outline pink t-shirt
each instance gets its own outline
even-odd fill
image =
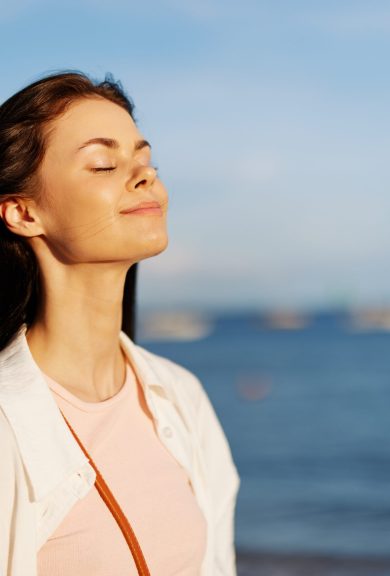
[[[192,576],[199,575],[206,547],[206,522],[198,506],[190,483],[185,471],[163,445],[156,434],[152,418],[147,408],[141,388],[137,381],[128,365],[125,384],[116,395],[105,401],[94,403],[82,401],[49,377],[44,375],[58,405],[88,451],[130,522],[140,544],[152,576],[167,576],[171,575]],[[38,553],[38,576],[136,576],[137,571],[128,546],[113,517],[94,487],[85,497],[76,503],[62,522]]]

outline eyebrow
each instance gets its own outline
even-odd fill
[[[110,149],[118,149],[120,146],[118,141],[114,139],[103,137],[98,137],[87,140],[77,149],[80,150],[90,145],[97,144],[102,145]],[[146,147],[151,148],[151,144],[146,140],[143,139],[136,142],[134,146],[134,151],[136,152]]]

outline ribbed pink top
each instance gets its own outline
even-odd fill
[[[128,365],[126,380],[122,388],[114,397],[101,402],[93,403],[82,401],[46,375],[45,377],[58,405],[90,454],[130,522],[140,543],[152,576],[167,576],[171,575],[190,576],[199,575],[206,545],[206,523],[196,501],[188,478],[184,470],[163,445],[156,434],[151,416],[146,406],[142,390]],[[38,576],[125,576],[136,575],[137,571],[129,549],[112,515],[101,499],[94,487],[84,498],[77,503],[38,553]]]

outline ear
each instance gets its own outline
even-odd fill
[[[43,233],[43,228],[35,207],[33,201],[25,198],[20,198],[14,197],[3,201],[0,205],[0,215],[6,227],[13,233],[26,237],[31,237],[39,235]]]

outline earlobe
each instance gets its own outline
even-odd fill
[[[29,206],[26,200],[14,198],[12,199],[7,199],[0,204],[0,216],[8,230],[16,234],[26,237],[31,237],[36,236],[42,233],[42,228],[38,217],[32,207]]]

